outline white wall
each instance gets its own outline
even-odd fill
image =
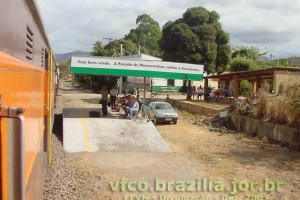
[[[169,79],[161,78],[152,78],[152,85],[155,86],[167,86],[167,80]],[[175,85],[173,86],[182,86],[183,82],[183,80],[175,80]]]
[[[167,84],[167,79],[161,78],[152,78],[152,85],[155,86],[166,86]]]
[[[179,79],[175,80],[175,85],[173,86],[182,86],[183,84],[183,80],[177,80]]]

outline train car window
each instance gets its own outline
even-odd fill
[[[41,67],[44,68],[45,64],[45,52],[44,48],[42,48],[41,53]]]
[[[29,26],[27,26],[26,37],[26,58],[27,60],[32,61],[33,59],[33,55],[34,39],[34,35],[32,31]]]
[[[49,58],[47,50],[45,48],[45,65],[44,66],[45,70],[48,70],[49,64]]]

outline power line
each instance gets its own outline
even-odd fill
[[[108,40],[110,44],[110,42],[114,39],[110,37],[107,38],[103,37],[104,40]]]

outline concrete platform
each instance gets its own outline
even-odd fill
[[[137,122],[132,120],[122,119],[118,119],[111,115],[111,117],[89,118],[89,111],[99,111],[99,108],[63,108],[63,145],[65,150],[70,153],[83,152],[94,152],[98,151],[107,152],[159,152],[168,153],[171,151],[152,122],[141,121]]]

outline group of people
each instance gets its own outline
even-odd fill
[[[204,90],[201,85],[197,88],[194,86],[192,87],[191,94],[194,101],[195,96],[196,94],[197,100],[201,100],[203,95],[204,95]]]
[[[200,86],[197,89],[194,85],[191,89],[191,93],[193,101],[194,100],[196,95],[198,101],[202,99],[202,96],[204,96],[204,98],[218,98],[222,97],[227,98],[230,96],[230,92],[229,88],[221,89],[223,88],[214,89],[209,85],[207,89],[205,91],[200,84]]]
[[[107,116],[108,114],[107,108],[108,106],[108,94],[110,97],[110,104],[112,111],[116,111],[119,112],[123,109],[125,112],[125,116],[128,118],[132,118],[134,112],[138,112],[140,107],[139,100],[132,95],[126,95],[128,96],[118,98],[118,89],[115,87],[113,87],[109,92],[107,86],[103,86],[101,90],[102,97],[101,98],[102,110],[103,116]]]

